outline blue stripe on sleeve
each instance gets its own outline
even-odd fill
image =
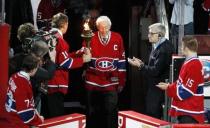
[[[113,60],[113,65],[115,70],[118,66],[118,60]]]
[[[197,94],[203,94],[203,86],[198,86],[197,90]]]
[[[183,100],[188,98],[194,95],[181,85],[179,85],[178,88],[178,92],[179,98],[180,96]]]
[[[24,123],[28,123],[34,116],[34,114],[35,114],[33,109],[29,109],[29,110],[18,112],[19,116],[20,116]]]
[[[7,111],[7,112],[16,111],[16,104],[13,98],[12,98],[8,95],[7,94],[6,104],[5,102],[5,107]]]
[[[118,61],[118,70],[126,70],[126,61],[125,60],[122,60]]]
[[[72,59],[70,58],[66,60],[60,65],[62,68],[69,69],[70,68],[72,63]]]
[[[90,61],[89,66],[93,67],[94,69],[95,67],[95,65],[96,59],[91,59],[91,63]]]

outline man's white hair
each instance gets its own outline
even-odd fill
[[[164,25],[160,23],[155,23],[151,25],[150,24],[149,28],[153,33],[157,33],[162,37],[164,37],[166,33],[166,29]]]
[[[96,26],[100,25],[99,24],[99,23],[104,22],[106,23],[108,28],[110,29],[112,24],[110,18],[106,16],[101,16],[97,18],[96,22]]]

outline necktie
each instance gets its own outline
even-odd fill
[[[107,40],[106,38],[102,38],[102,42],[106,44]]]

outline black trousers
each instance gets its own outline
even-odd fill
[[[181,116],[179,116],[177,117],[178,121],[178,123],[183,124],[190,124],[188,123],[195,124],[199,122],[197,121],[193,118],[193,117],[185,115]]]
[[[87,105],[86,124],[86,128],[118,128],[118,96],[117,92],[114,91],[110,92],[105,92],[91,91],[87,91]]]
[[[60,92],[55,92],[57,93],[49,94],[48,94],[47,98],[48,106],[49,116],[50,118],[53,117],[64,115],[64,94]]]
[[[147,92],[146,101],[146,112],[145,114],[155,118],[161,119],[161,118],[163,114],[163,110],[162,105],[164,102],[164,91],[161,90],[157,88],[149,88]]]

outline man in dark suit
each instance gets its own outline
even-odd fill
[[[171,58],[174,51],[173,45],[172,44],[169,40],[164,37],[166,32],[165,26],[160,23],[156,23],[149,26],[149,31],[148,36],[149,40],[152,44],[152,50],[150,55],[148,64],[146,66],[140,59],[133,57],[132,59],[128,57],[128,62],[133,66],[138,67],[139,70],[143,73],[146,78],[146,80],[148,88],[146,98],[146,114],[153,117],[160,118],[161,118],[162,114],[162,104],[164,101],[164,91],[163,91],[154,85],[157,85],[160,81],[164,81],[169,78],[169,71],[171,62]]]

